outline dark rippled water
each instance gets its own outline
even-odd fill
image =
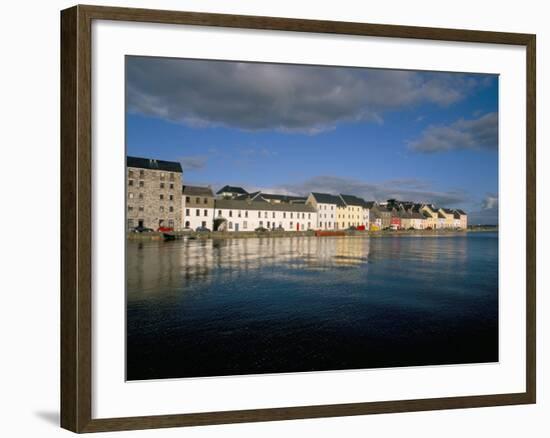
[[[371,238],[353,237],[311,237],[127,243],[127,379],[132,380],[267,373],[490,362],[498,361],[498,235],[494,233],[462,233],[455,236],[435,237],[419,236]]]

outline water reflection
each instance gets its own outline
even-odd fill
[[[394,238],[334,237],[321,238],[311,237],[265,238],[127,243],[127,371],[129,380],[156,378],[223,375],[437,364],[498,361],[498,240],[495,234],[440,237],[398,237]]]

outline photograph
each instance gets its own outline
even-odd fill
[[[126,381],[311,372],[327,372],[404,367],[435,367],[499,362],[499,75],[465,72],[405,70],[351,66],[295,64],[125,55],[125,177],[125,222],[112,225],[125,227],[126,311]],[[505,210],[502,215],[521,213]]]

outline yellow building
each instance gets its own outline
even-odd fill
[[[454,215],[454,211],[450,209],[444,208],[440,208],[438,211],[439,215],[440,213],[440,218],[443,217],[445,221],[441,221],[442,223],[443,228],[455,228]]]
[[[425,204],[420,208],[420,212],[425,216],[425,229],[438,229],[438,211],[432,205]]]
[[[369,217],[368,219],[369,211],[366,207],[366,202],[361,198],[351,195],[344,195],[340,194],[339,196],[343,203],[337,206],[336,215],[337,213],[337,229],[346,229],[353,226],[354,227],[364,226],[368,229]]]

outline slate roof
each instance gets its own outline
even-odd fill
[[[182,189],[182,193],[185,195],[190,196],[214,197],[214,195],[211,188],[210,187],[192,186],[188,185],[184,185]]]
[[[342,199],[338,196],[330,194],[314,192],[311,192],[312,195],[318,203],[329,204],[335,204],[340,207],[345,207],[345,205]]]
[[[127,167],[139,168],[146,169],[182,173],[182,168],[180,163],[178,162],[167,161],[154,159],[138,157],[127,156],[126,161]]]
[[[216,194],[220,194],[226,192],[234,193],[237,194],[241,195],[242,194],[248,194],[248,192],[241,187],[238,187],[226,185],[227,186],[225,186],[216,192]]]
[[[266,200],[277,200],[281,202],[292,203],[296,202],[300,202],[305,203],[307,199],[306,197],[293,196],[289,195],[271,194],[261,192],[259,196]]]
[[[466,214],[463,210],[459,209],[454,210],[459,213],[461,215],[466,215]]]
[[[363,199],[353,195],[347,195],[341,194],[339,195],[346,205],[356,206],[365,207],[367,202]]]
[[[310,204],[292,203],[286,203],[274,204],[263,201],[251,201],[231,199],[219,199],[215,201],[215,209],[249,210],[264,211],[278,211],[299,212],[316,213],[316,209]]]
[[[366,202],[365,203],[365,208],[371,209],[375,207],[377,205],[375,201],[368,201]]]

